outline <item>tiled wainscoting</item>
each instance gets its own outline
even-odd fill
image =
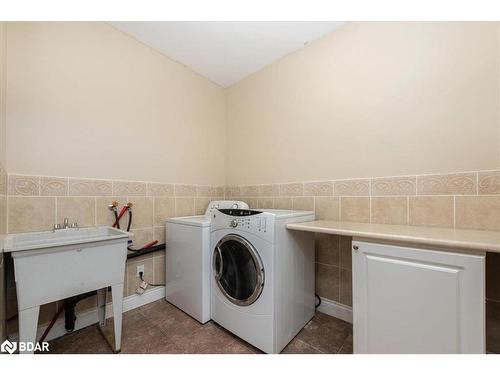
[[[107,206],[114,200],[122,204],[133,202],[133,221],[134,245],[139,246],[154,239],[165,242],[164,220],[169,217],[202,214],[212,199],[237,199],[245,201],[253,208],[269,208],[315,210],[317,219],[343,220],[348,221],[500,230],[500,170],[436,175],[410,176],[243,186],[206,186],[39,176],[11,175],[0,180],[0,231],[11,233],[51,229],[54,223],[62,221],[65,216],[83,226],[113,224],[113,215]],[[316,238],[316,291],[322,297],[347,306],[352,306],[351,256],[351,238],[318,234]],[[487,254],[487,347],[489,351],[500,353],[500,254]],[[164,252],[159,252],[132,259],[127,264],[125,295],[133,295],[140,281],[136,276],[136,265],[144,264],[147,281],[158,283],[165,281]],[[49,321],[58,307],[56,303],[41,308],[40,323]],[[95,307],[95,299],[90,298],[78,304],[78,312]],[[10,313],[15,309],[15,295],[10,291],[8,302]],[[17,330],[17,322],[13,319],[8,326],[11,333]],[[128,221],[125,216],[122,226]]]
[[[110,225],[114,222],[113,214],[107,207],[114,201],[119,202],[120,208],[127,202],[132,203],[133,217],[131,231],[134,235],[133,246],[139,247],[153,240],[165,243],[165,219],[170,217],[203,214],[210,200],[223,199],[224,191],[223,186],[210,186],[145,182],[89,179],[60,177],[15,175],[8,175],[6,205],[6,229],[8,233],[47,230],[53,229],[54,223],[61,223],[66,216],[70,223],[77,222],[79,226]],[[165,255],[162,251],[134,258],[127,262],[125,285],[125,296],[133,295],[139,284],[139,280],[136,274],[136,265],[144,264],[146,281],[157,284],[165,281]],[[42,306],[39,324],[49,321],[57,310],[57,303]],[[95,307],[96,303],[95,298],[90,298],[77,304],[77,311],[83,311]],[[14,290],[8,292],[8,312],[11,316],[16,311]],[[13,320],[9,326],[9,333],[17,330],[17,321]],[[129,216],[125,215],[121,221],[121,228],[126,228]]]
[[[225,188],[225,198],[245,200],[252,208],[264,208],[314,210],[318,219],[424,226],[452,227],[468,229],[491,230],[500,230],[500,170],[445,174],[367,178],[344,180],[259,185],[229,186]],[[348,306],[352,306],[351,253],[351,238],[316,234],[316,291],[320,296]],[[500,353],[500,254],[487,254],[487,347],[489,351]]]

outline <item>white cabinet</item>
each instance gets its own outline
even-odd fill
[[[353,241],[353,303],[354,353],[485,353],[485,254],[470,254],[420,249],[358,241]]]

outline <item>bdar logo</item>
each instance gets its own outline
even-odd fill
[[[6,352],[10,354],[12,354],[16,351],[17,347],[17,343],[13,342],[10,342],[7,338],[0,346],[0,351],[2,352]]]

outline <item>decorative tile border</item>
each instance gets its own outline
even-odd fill
[[[416,177],[411,176],[409,177],[402,177],[380,178],[376,178],[371,180],[371,196],[383,196],[406,195],[416,195]]]
[[[0,179],[0,195],[19,196],[105,196],[145,196],[160,197],[164,196],[179,197],[222,197],[229,194],[222,185],[216,186],[211,185],[179,184],[154,182],[85,178],[12,174],[5,174],[5,193],[2,193],[2,184]],[[248,191],[247,196],[258,196],[257,185]],[[0,165],[0,176],[1,178],[3,170]],[[233,193],[240,194],[239,189]]]
[[[234,185],[225,187],[225,197],[245,197],[310,196],[398,196],[421,195],[500,195],[500,170],[487,170],[485,171],[419,175],[363,178],[330,180],[331,181],[311,181],[256,185]]]
[[[498,171],[493,171],[479,172],[478,177],[478,184],[479,194],[500,194],[500,170]]]
[[[182,184],[85,178],[41,176],[10,174],[6,179],[6,195],[0,195],[0,220],[0,231],[14,233],[30,231],[49,230],[64,217],[68,217],[71,222],[77,221],[81,226],[102,225],[111,225],[114,219],[113,215],[107,206],[114,201],[118,201],[120,206],[131,201],[133,214],[132,231],[138,235],[134,237],[135,246],[140,246],[147,242],[155,240],[165,244],[165,219],[170,217],[203,214],[210,201],[224,199],[224,186]],[[122,229],[127,223],[127,217],[122,222]]]
[[[319,219],[324,219],[394,224],[454,227],[468,229],[500,230],[500,170],[421,175],[346,179],[326,181],[311,181],[276,184],[233,186],[225,186],[225,199],[240,199],[246,201],[251,207],[285,209],[314,209]]]
[[[68,195],[73,196],[111,196],[113,191],[113,185],[111,181],[94,179],[89,179],[69,178],[69,190]]]

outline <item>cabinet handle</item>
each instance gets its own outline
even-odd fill
[[[357,245],[353,245],[353,250],[358,250],[359,248],[359,246]]]

